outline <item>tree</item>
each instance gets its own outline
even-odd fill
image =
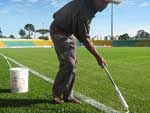
[[[0,27],[0,38],[2,38],[2,31]]]
[[[105,35],[104,40],[108,40],[108,37],[106,36]]]
[[[47,36],[40,36],[39,39],[48,40],[49,40],[49,37]]]
[[[8,37],[14,39],[15,38],[14,35],[13,36],[12,34]]]
[[[126,40],[130,39],[129,35],[127,34],[129,33],[125,33],[125,34],[119,36],[118,40]]]
[[[40,29],[35,31],[37,32],[43,36],[43,38],[45,34],[49,33],[49,30],[47,29]]]
[[[28,37],[29,37],[34,34],[32,33],[35,32],[35,28],[33,24],[26,24],[24,28],[27,32],[28,30]]]
[[[147,32],[143,30],[139,30],[137,33],[136,38],[141,39],[150,38],[150,34]]]
[[[104,37],[104,40],[108,40],[112,37],[109,35],[108,35]]]
[[[20,29],[19,34],[21,37],[22,39],[26,34],[26,33],[24,29]]]

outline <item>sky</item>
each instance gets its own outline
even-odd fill
[[[25,24],[30,23],[34,25],[36,29],[45,28],[49,29],[49,27],[53,19],[52,17],[55,12],[65,4],[71,0],[0,0],[0,27],[3,31],[3,35],[9,36],[11,34],[16,35],[14,36],[19,37],[18,32],[22,27],[23,29]],[[134,36],[138,30],[143,29],[148,32],[150,32],[150,0],[123,0],[123,2],[119,5],[115,5],[114,8],[114,33],[115,35],[119,35],[125,33],[129,33],[130,36]],[[91,24],[91,28],[90,32],[91,36],[103,36],[110,35],[110,14],[111,10],[110,5],[102,12],[101,13],[97,13]]]

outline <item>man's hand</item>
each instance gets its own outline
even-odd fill
[[[107,65],[105,61],[102,57],[98,56],[96,59],[98,64],[103,68],[105,67],[103,66],[107,66]]]

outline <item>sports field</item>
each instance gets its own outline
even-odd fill
[[[98,48],[99,51],[103,56],[106,60],[108,64],[113,77],[120,89],[128,103],[130,108],[129,108],[131,113],[150,113],[150,48]],[[9,92],[9,79],[8,66],[2,57],[0,57],[0,113],[98,113],[101,112],[92,107],[84,103],[81,105],[75,105],[67,103],[60,105],[53,105],[50,101],[52,97],[51,94],[51,85],[43,80],[32,74],[30,74],[29,81],[29,92],[24,94],[13,94]],[[108,106],[110,106],[117,110],[123,110],[110,82],[104,72],[97,64],[94,58],[89,54],[85,48],[78,48],[77,51],[78,65],[77,78],[75,86],[75,90],[100,102]],[[43,74],[50,78],[54,79],[56,73],[58,69],[58,63],[55,52],[53,48],[36,48],[34,49],[0,49],[0,52],[10,57],[34,70]]]

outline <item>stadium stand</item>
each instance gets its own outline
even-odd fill
[[[24,47],[27,46],[33,46],[35,45],[31,42],[33,41],[4,41],[6,47],[11,47],[24,46]]]
[[[105,46],[120,47],[150,47],[150,40],[112,40],[114,41],[108,40],[93,40],[94,45],[99,46]]]
[[[53,45],[52,41],[50,40],[42,40],[36,39],[32,40],[28,39],[29,40],[23,39],[6,39],[4,40],[0,39],[0,48],[11,48],[26,47],[52,47]],[[97,46],[102,46],[117,47],[150,47],[150,40],[123,40],[125,41],[119,40],[112,40],[114,41],[108,40],[93,40],[94,45]],[[79,46],[79,47],[83,45],[78,41],[77,42],[77,46]]]
[[[32,41],[35,46],[52,46],[53,44],[51,40],[50,41],[44,40],[34,40]]]
[[[0,41],[0,47],[4,47],[4,43]]]
[[[127,46],[128,47],[132,47],[136,46],[136,41],[132,40],[128,40],[126,41],[112,41],[112,46],[117,47],[122,47],[123,45],[123,47]]]
[[[52,41],[50,40],[31,40],[17,39],[6,39],[4,40],[0,40],[0,48],[9,48],[13,47],[11,48],[16,47],[52,47],[53,45]]]
[[[112,41],[110,40],[93,40],[94,45],[97,46],[112,46]]]
[[[143,40],[139,41],[136,41],[136,46],[141,47],[150,47],[150,40]]]

